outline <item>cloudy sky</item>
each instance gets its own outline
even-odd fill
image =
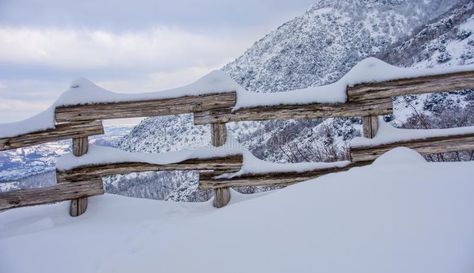
[[[314,0],[202,0],[198,1],[186,0],[136,0],[132,1],[108,0],[99,1],[89,0],[74,1],[64,0],[0,0],[0,122],[9,122],[22,119],[46,109],[74,78],[85,77],[110,90],[121,92],[143,92],[154,91],[186,84],[238,57],[259,38],[286,21],[304,12]]]

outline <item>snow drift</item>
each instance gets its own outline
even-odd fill
[[[28,273],[33,272],[114,272],[286,272],[312,272],[457,273],[471,272],[474,268],[474,217],[472,213],[474,188],[474,162],[426,163],[416,152],[400,147],[384,155],[371,166],[354,168],[346,172],[328,175],[278,191],[258,196],[243,196],[233,193],[232,204],[224,209],[214,210],[209,203],[188,204],[135,199],[108,195],[92,198],[87,213],[77,219],[67,216],[68,203],[12,210],[0,214],[0,263],[2,272]]]

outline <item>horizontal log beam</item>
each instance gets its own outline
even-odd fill
[[[93,177],[101,177],[120,174],[126,174],[135,172],[158,171],[202,171],[206,170],[227,171],[236,171],[240,169],[242,165],[243,159],[242,155],[235,155],[231,156],[205,159],[191,159],[178,163],[168,164],[164,165],[158,164],[153,164],[137,162],[131,162],[115,163],[99,165],[84,166],[65,171],[57,171],[56,175],[58,183],[76,181],[81,181],[90,179]]]
[[[356,85],[352,87],[348,87],[347,91],[348,101],[351,102],[400,96],[407,95],[411,95],[427,93],[442,92],[470,89],[474,89],[474,71],[469,71],[465,72],[461,72],[439,75],[428,76],[416,78],[403,79],[374,83],[365,83]]]
[[[104,133],[104,130],[101,121],[90,121],[92,122],[71,123],[57,124],[54,129],[50,129],[17,136],[8,138],[0,138],[0,151],[36,145],[51,142],[67,139],[85,137],[93,135],[99,135]]]
[[[236,101],[236,92],[229,92],[225,93],[210,94],[195,96],[187,96],[175,98],[164,99],[105,103],[91,104],[68,106],[57,107],[55,113],[55,118],[57,122],[69,122],[80,121],[129,118],[142,117],[160,116],[182,114],[234,106]]]
[[[281,120],[292,119],[300,120],[301,119],[311,119],[337,117],[350,117],[383,115],[392,113],[393,106],[391,98],[384,99],[340,104],[319,104],[297,105],[283,105],[259,107],[247,108],[239,109],[232,112],[231,108],[199,112],[194,113],[194,124],[199,125],[213,123],[220,123],[246,121]]]
[[[286,186],[313,179],[326,174],[335,173],[349,170],[354,167],[366,165],[367,163],[363,162],[361,163],[352,163],[344,167],[336,167],[311,171],[305,172],[278,173],[256,174],[250,175],[252,174],[227,179],[223,178],[217,179],[215,173],[200,173],[199,189],[205,190],[210,189],[216,189],[230,187],[262,186]]]
[[[104,193],[102,181],[100,180],[93,180],[91,181],[86,181],[71,183],[64,183],[49,187],[14,191],[0,193],[0,210],[29,206],[52,203],[90,196],[100,195]]]
[[[465,135],[457,135],[414,140],[397,142],[369,147],[352,147],[350,150],[351,161],[356,162],[373,161],[386,152],[397,147],[405,147],[413,149],[422,154],[431,154],[451,152],[470,150],[474,150],[474,134],[469,134]]]

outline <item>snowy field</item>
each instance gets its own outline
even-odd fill
[[[474,162],[428,163],[416,152],[401,147],[384,155],[370,166],[355,168],[343,173],[328,175],[278,191],[259,195],[244,196],[233,192],[232,204],[222,209],[213,209],[210,203],[176,203],[130,198],[108,195],[91,198],[87,213],[72,219],[68,214],[68,202],[51,205],[17,209],[0,213],[0,273],[45,272],[49,273],[122,272],[220,272],[338,272],[449,273],[474,272],[474,180]]]

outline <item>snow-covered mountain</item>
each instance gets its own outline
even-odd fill
[[[447,0],[415,1],[404,0],[389,1],[365,0],[337,1],[321,0],[316,3],[302,15],[284,24],[257,42],[241,56],[222,69],[246,89],[261,92],[288,90],[330,83],[338,79],[359,61],[364,58],[381,52],[420,25],[448,10],[457,1]],[[189,116],[170,117],[147,119],[134,130],[131,136],[127,137],[120,146],[127,150],[152,152],[174,150],[184,146],[183,139],[208,139],[207,127],[193,127]],[[281,132],[305,130],[307,135],[315,135],[310,130],[321,122],[297,123],[289,121],[253,122],[230,125],[235,137],[246,146],[255,152],[257,157],[278,161],[291,161],[282,150],[274,156],[265,153],[270,142],[281,144],[281,140],[275,140],[272,131],[276,130]],[[345,131],[344,138],[351,137],[355,132],[349,129],[340,129]],[[285,142],[291,141],[291,136],[285,136]]]
[[[248,90],[262,92],[291,90],[330,83],[336,81],[346,73],[359,61],[368,56],[372,56],[383,51],[401,37],[410,34],[413,29],[448,10],[457,1],[433,0],[429,1],[407,0],[384,1],[372,0],[340,0],[336,1],[324,0],[315,4],[304,14],[284,24],[257,42],[241,56],[231,63],[225,66],[223,70]]]
[[[166,116],[158,118],[153,118],[145,119],[120,141],[119,145],[122,149],[133,152],[145,152],[154,153],[176,151],[188,148],[207,146],[210,142],[210,132],[207,126],[188,126],[193,124],[192,115],[187,114],[176,116]]]
[[[71,151],[71,141],[69,140],[55,142],[0,152],[0,192],[9,189],[25,188],[39,186],[54,184],[54,174],[56,158]],[[106,134],[91,137],[91,142],[98,145],[116,147],[121,138],[129,133],[132,128],[130,124],[126,126],[109,126],[105,127]]]
[[[226,72],[247,89],[259,92],[268,92],[288,90],[331,83],[339,79],[361,60],[369,56],[381,55],[391,51],[394,44],[411,36],[419,26],[448,11],[457,1],[405,1],[319,1],[304,14],[286,23],[257,42],[240,57],[223,68]],[[360,120],[328,119],[320,126],[315,123],[284,121],[274,126],[273,137],[256,142],[251,138],[242,137],[238,139],[259,157],[274,161],[292,162],[342,159],[344,155],[340,148],[345,145],[345,141],[359,134]],[[268,135],[267,130],[254,130],[254,135]],[[281,134],[278,132],[292,132],[277,140],[273,140]],[[394,65],[404,65],[395,61]],[[324,154],[314,154],[316,150]],[[294,155],[289,151],[297,151]],[[259,123],[260,129],[263,123]]]
[[[390,47],[378,57],[390,63],[402,66],[425,67],[473,64],[474,60],[474,36],[471,35],[474,31],[474,1],[464,0],[457,3],[453,8],[444,14],[415,29],[413,35],[406,39],[402,39]]]
[[[395,50],[395,46],[412,38],[424,24],[442,20],[458,1],[446,0],[419,1],[409,0],[380,1],[374,0],[339,0],[335,1],[321,0],[316,3],[302,15],[284,24],[258,41],[241,56],[222,69],[246,89],[258,92],[274,92],[325,84],[336,81],[359,61],[367,56],[382,55]],[[355,118],[351,119],[300,121],[242,122],[237,124],[228,124],[228,128],[235,138],[258,157],[267,160],[283,162],[314,161],[326,161],[344,157],[345,141],[359,134],[360,120]],[[177,116],[146,119],[121,141],[120,147],[126,150],[152,152],[178,150],[191,144],[196,145],[210,140],[208,126],[193,127],[190,116]],[[195,187],[196,181],[192,179],[187,186]],[[396,61],[395,65],[412,65]],[[174,194],[173,189],[166,189],[170,195]],[[179,200],[187,199],[181,194]],[[464,9],[463,13],[473,13]],[[178,175],[175,179],[183,179]]]
[[[473,2],[468,0],[446,2],[440,1],[330,1],[317,3],[303,15],[285,24],[259,41],[238,59],[224,67],[225,71],[246,88],[260,92],[286,90],[330,83],[340,78],[361,59],[370,56],[375,56],[394,65],[401,66],[427,67],[468,64],[472,62],[473,50],[470,34],[474,29],[472,24]],[[322,124],[294,121],[254,123],[259,129],[253,130],[252,135],[239,136],[240,141],[259,157],[274,161],[286,161],[331,160],[344,158],[344,153],[339,152],[345,141],[359,134],[360,120],[326,119]],[[402,99],[397,99],[395,106],[395,117],[400,125],[413,114],[413,110]],[[333,50],[334,45],[327,47],[319,47],[317,42],[331,37],[334,32],[343,37],[349,37],[349,42],[338,40],[337,46],[339,50]],[[432,96],[421,96],[415,103],[423,109],[433,98],[446,97],[445,95],[437,94]],[[284,76],[285,80],[281,81],[281,69],[272,64],[278,63],[285,67],[293,67],[290,73]],[[317,63],[317,69],[330,76],[319,77],[317,71],[310,72],[307,64]],[[369,36],[361,40],[359,36],[352,33],[362,33]],[[328,5],[334,5],[330,11],[321,13],[321,9],[326,10]],[[255,142],[256,136],[272,135]],[[341,16],[333,9],[341,9],[345,16]],[[347,17],[351,18],[351,24],[339,23],[345,21]],[[324,18],[331,18],[337,16],[335,20],[327,23]],[[455,96],[450,96],[450,100],[460,100]],[[273,79],[271,75],[280,75]],[[294,82],[303,83],[295,86]],[[437,15],[441,10],[446,12]],[[326,28],[331,30],[328,35]],[[307,56],[313,56],[310,61]],[[264,57],[258,58],[259,54]]]
[[[413,35],[394,44],[378,57],[395,65],[425,68],[426,67],[443,67],[455,65],[463,65],[474,64],[474,2],[470,0],[464,0],[458,2],[451,10],[414,30]],[[459,92],[440,93],[397,98],[394,104],[394,112],[399,124],[406,120],[407,114],[413,113],[414,108],[430,127],[465,126],[474,125],[474,93],[469,90],[464,90]],[[411,118],[405,126],[423,127],[427,125],[420,124],[419,118]]]

